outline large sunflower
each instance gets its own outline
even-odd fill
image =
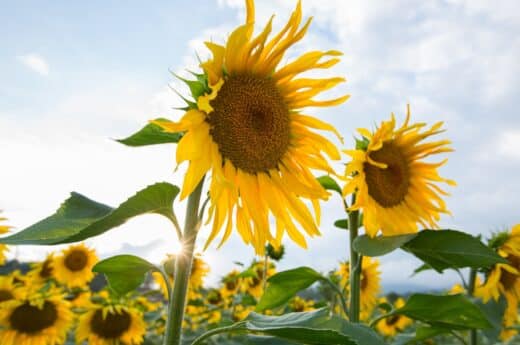
[[[6,256],[5,258],[5,253],[7,250],[7,246],[4,244],[0,244],[0,265],[3,265],[5,262]],[[0,234],[4,234],[8,232],[11,227],[7,225],[0,224]],[[8,220],[0,215],[0,223],[6,220]],[[1,214],[2,211],[0,209],[0,214]]]
[[[76,339],[77,343],[81,343],[87,339],[89,345],[116,345],[120,344],[131,345],[137,345],[142,343],[144,335],[146,331],[146,325],[140,312],[134,308],[121,305],[115,306],[99,306],[92,309],[80,317],[76,334]]]
[[[58,282],[71,288],[76,287],[83,287],[94,278],[94,274],[92,268],[98,260],[95,250],[90,249],[83,244],[71,246],[63,250],[62,254],[54,258],[53,265],[53,274]]]
[[[314,178],[311,169],[334,173],[326,158],[340,159],[339,152],[331,142],[313,130],[326,130],[338,134],[332,126],[301,112],[304,107],[324,107],[342,104],[349,96],[328,100],[315,100],[314,96],[343,82],[343,78],[312,79],[305,77],[297,78],[299,74],[310,70],[328,68],[336,64],[341,53],[337,51],[314,51],[306,53],[283,67],[279,66],[288,48],[303,38],[310,24],[310,18],[301,28],[302,15],[300,2],[283,29],[268,41],[272,28],[272,18],[260,34],[253,36],[255,20],[253,0],[246,0],[247,16],[246,23],[233,31],[225,45],[205,42],[213,57],[201,64],[204,73],[200,76],[204,81],[201,85],[207,91],[192,94],[197,102],[189,104],[189,109],[179,122],[155,121],[167,132],[186,132],[177,147],[177,162],[189,161],[180,198],[190,195],[206,173],[212,172],[209,194],[211,199],[208,222],[213,219],[213,227],[207,241],[206,246],[214,239],[226,222],[221,244],[228,239],[234,224],[245,243],[253,245],[257,253],[263,254],[267,241],[278,247],[285,232],[300,246],[306,247],[306,240],[300,230],[311,236],[319,235],[319,200],[326,200],[329,194]],[[276,235],[270,229],[270,214],[276,218]],[[310,201],[314,209],[314,216],[302,199]]]
[[[60,345],[64,343],[73,319],[73,314],[70,310],[70,304],[59,294],[48,297],[39,295],[35,295],[25,298],[17,300],[16,303],[9,303],[5,310],[2,311],[0,319],[0,344],[5,345],[18,345],[22,344],[41,345]]]
[[[425,162],[424,158],[436,154],[453,151],[448,140],[442,140],[430,142],[421,142],[427,138],[442,132],[442,122],[434,124],[431,128],[424,130],[425,123],[410,124],[410,111],[408,106],[406,120],[397,130],[393,113],[390,121],[383,121],[375,133],[365,129],[357,129],[363,137],[366,147],[344,151],[353,158],[347,166],[346,173],[350,179],[343,191],[345,195],[356,192],[356,199],[350,210],[363,209],[363,225],[368,235],[375,236],[380,229],[383,235],[388,236],[416,232],[418,228],[417,223],[424,227],[436,228],[441,213],[449,213],[441,196],[448,194],[437,186],[438,181],[453,185],[454,181],[440,177],[437,170],[446,160],[437,163]]]

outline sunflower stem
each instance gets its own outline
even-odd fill
[[[476,280],[477,273],[476,269],[472,268],[470,270],[469,276],[469,280],[468,284],[467,293],[469,297],[473,297],[474,296]],[[477,330],[475,329],[471,329],[470,332],[470,345],[477,345]]]
[[[349,278],[350,290],[349,294],[350,300],[350,304],[349,308],[350,316],[349,318],[351,322],[359,322],[360,306],[360,281],[361,269],[360,256],[354,249],[353,245],[354,241],[358,235],[359,221],[359,210],[348,211],[349,224],[350,250],[350,274]],[[352,205],[354,205],[356,196],[354,193],[352,196]]]
[[[166,333],[164,345],[180,345],[182,338],[182,325],[184,317],[185,308],[192,263],[194,255],[194,250],[197,234],[199,219],[199,207],[203,182],[203,178],[189,197],[186,212],[184,231],[182,238],[182,251],[178,256],[175,265],[175,280],[168,309],[168,317]]]

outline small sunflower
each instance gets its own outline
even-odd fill
[[[393,337],[398,333],[402,332],[407,327],[413,323],[413,320],[405,316],[401,315],[393,315],[379,321],[376,325],[376,329],[382,334],[386,336]],[[394,308],[396,309],[400,308],[405,305],[405,301],[401,298],[398,298],[394,304]]]
[[[5,262],[6,256],[5,258],[5,253],[7,250],[7,245],[3,244],[0,244],[0,265],[3,265]],[[0,224],[0,234],[4,234],[8,232],[11,227],[7,225]],[[0,216],[0,223],[8,219]],[[0,214],[1,214],[2,211],[0,209]]]
[[[210,272],[209,267],[207,263],[202,259],[201,255],[195,255],[192,264],[189,284],[191,289],[200,289],[203,285],[205,276]]]
[[[206,243],[206,248],[226,224],[220,245],[227,241],[234,224],[245,243],[253,245],[258,254],[264,254],[266,242],[278,246],[285,232],[295,242],[304,248],[308,244],[300,229],[310,236],[319,236],[319,200],[326,200],[329,194],[315,179],[310,170],[318,170],[333,174],[327,159],[340,160],[339,151],[330,141],[313,130],[325,130],[339,135],[334,127],[302,112],[305,107],[327,107],[343,103],[349,96],[328,100],[315,100],[314,96],[343,82],[343,78],[314,79],[306,77],[296,77],[301,73],[315,69],[325,69],[337,64],[339,51],[310,51],[282,67],[280,65],[287,50],[304,37],[310,24],[310,19],[301,27],[302,13],[300,2],[284,28],[268,41],[272,28],[272,18],[260,34],[253,36],[255,20],[254,0],[246,0],[247,16],[246,23],[233,31],[225,45],[205,42],[213,57],[201,64],[204,73],[199,76],[205,81],[200,86],[206,90],[194,95],[194,100],[180,122],[156,121],[166,132],[186,132],[177,147],[177,162],[190,161],[182,189],[181,198],[189,196],[207,172],[212,172],[209,193],[211,200],[208,221],[213,220],[213,227]],[[276,218],[276,235],[270,229],[270,214]],[[302,199],[312,202],[315,214],[314,218],[306,203]]]
[[[146,330],[146,325],[140,312],[134,308],[121,305],[97,306],[86,313],[80,316],[76,336],[77,343],[81,343],[87,339],[89,345],[116,345],[120,344],[131,345],[137,345],[142,343]]]
[[[222,296],[226,299],[230,298],[232,299],[234,295],[238,292],[239,289],[242,284],[242,278],[239,277],[240,272],[238,270],[234,270],[229,273],[223,278],[222,279],[222,286],[220,291]]]
[[[314,300],[308,300],[304,299],[299,296],[295,296],[289,304],[289,307],[291,311],[296,312],[304,312],[311,311],[315,309],[314,304],[315,304]]]
[[[71,288],[78,287],[83,287],[93,279],[94,275],[92,269],[98,260],[95,250],[90,249],[83,244],[71,246],[64,250],[63,250],[62,254],[54,258],[53,263],[53,274],[58,282]]]
[[[503,238],[497,249],[498,253],[503,257],[508,260],[509,264],[496,264],[490,271],[484,284],[476,289],[476,295],[482,298],[485,303],[491,299],[498,300],[501,295],[505,297],[507,304],[507,308],[503,319],[503,323],[509,326],[516,323],[518,318],[518,306],[520,295],[520,224],[513,227],[510,233],[505,232],[496,236]],[[501,339],[505,340],[517,333],[515,330],[504,330],[501,335]]]
[[[393,113],[390,121],[383,121],[375,133],[365,129],[357,129],[364,138],[364,148],[344,151],[353,158],[346,168],[346,174],[350,179],[343,190],[344,195],[356,193],[355,203],[351,206],[351,210],[363,209],[363,225],[368,235],[374,237],[381,229],[382,235],[389,236],[416,232],[418,228],[417,223],[426,228],[436,228],[441,213],[449,213],[441,196],[448,194],[437,185],[439,181],[455,186],[454,181],[440,177],[437,171],[447,160],[433,163],[422,160],[432,155],[453,151],[448,140],[421,142],[429,137],[442,132],[442,122],[436,123],[430,128],[423,131],[424,123],[409,124],[410,118],[410,110],[408,106],[406,120],[397,130]]]
[[[6,276],[0,276],[0,310],[8,303],[12,303],[14,301],[21,300],[23,297],[22,287],[14,282],[14,276],[10,275]]]
[[[360,291],[361,311],[368,316],[377,303],[377,297],[380,292],[380,279],[379,260],[364,256],[362,259],[360,283]],[[336,273],[340,278],[340,286],[348,291],[349,287],[348,283],[350,274],[349,262],[341,263],[339,269]]]
[[[32,267],[28,274],[27,273],[28,278],[32,284],[39,285],[46,283],[49,280],[53,278],[53,271],[54,253],[49,253],[43,261],[36,263],[32,264]]]
[[[242,291],[249,293],[252,297],[260,298],[263,293],[263,286],[264,278],[267,279],[276,273],[275,265],[269,264],[266,272],[265,273],[264,263],[258,262],[254,262],[250,268],[253,274],[252,277],[243,278]]]
[[[60,345],[64,343],[66,338],[67,333],[71,326],[73,318],[73,314],[70,310],[70,304],[59,294],[52,296],[33,295],[16,301],[16,303],[10,303],[5,310],[2,311],[0,321],[0,344],[5,345],[18,345],[22,344],[41,345]]]

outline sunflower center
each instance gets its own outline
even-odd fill
[[[367,274],[363,273],[362,274],[360,280],[360,285],[361,291],[365,291],[366,287],[367,289],[368,283]]]
[[[65,265],[69,270],[74,271],[80,271],[86,267],[88,261],[88,257],[86,253],[82,250],[72,250],[65,258]]]
[[[387,164],[387,168],[383,169],[375,166],[367,162],[364,164],[364,168],[368,190],[368,194],[380,205],[385,208],[389,208],[398,205],[404,200],[408,190],[410,182],[410,175],[408,163],[400,148],[391,141],[383,142],[381,149],[369,153],[371,159],[379,163]]]
[[[225,283],[226,289],[229,290],[235,290],[236,286],[236,283],[233,281],[229,281]]]
[[[235,167],[252,174],[264,172],[277,167],[289,147],[290,139],[290,123],[288,106],[273,80],[268,78],[263,78],[248,74],[230,75],[219,91],[217,97],[210,103],[214,110],[209,116],[207,120],[211,127],[210,133],[224,159],[229,159]]]
[[[12,313],[9,318],[10,323],[12,328],[21,333],[33,334],[41,331],[53,325],[57,319],[58,313],[55,305],[46,300],[41,309],[28,303],[26,303],[16,308]]]
[[[40,277],[44,279],[48,278],[50,277],[52,273],[51,260],[45,260],[42,265],[42,267],[39,273]]]
[[[120,314],[118,313],[113,313],[109,312],[104,319],[102,309],[98,309],[94,314],[90,322],[92,331],[99,336],[106,339],[116,339],[123,335],[130,327],[131,323],[131,317],[129,313],[123,310]]]
[[[13,299],[14,297],[10,290],[2,289],[0,291],[0,302],[2,302]]]
[[[517,275],[508,271],[509,270],[502,269],[501,271],[500,282],[503,286],[505,290],[513,290],[515,286],[516,281],[520,278],[520,276]],[[508,255],[507,260],[511,263],[509,264],[518,270],[520,269],[520,259],[517,258],[513,256],[509,256]]]
[[[399,321],[399,315],[395,315],[388,317],[385,321],[388,326],[391,326],[395,324]]]

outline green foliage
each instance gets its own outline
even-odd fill
[[[334,222],[334,224],[337,228],[344,229],[348,230],[349,228],[348,219],[339,219]]]
[[[163,131],[162,127],[156,124],[152,123],[148,123],[147,125],[137,132],[126,138],[122,139],[117,139],[118,142],[128,146],[136,147],[161,144],[174,143],[178,143],[184,134],[180,133],[171,133]],[[164,122],[170,122],[169,120],[162,118],[157,119]]]
[[[299,268],[283,271],[276,274],[269,278],[267,287],[256,308],[256,311],[262,311],[280,306],[286,303],[300,291],[310,286],[318,280],[327,280],[322,275],[311,268],[307,267],[299,267]]]
[[[476,305],[480,308],[487,318],[491,323],[492,327],[483,331],[484,335],[493,343],[498,342],[499,338],[502,328],[502,322],[505,312],[507,304],[505,299],[502,295],[498,301],[496,301],[493,299],[489,300],[487,304],[478,299],[475,300]]]
[[[77,193],[71,193],[71,197],[63,203],[56,213],[21,231],[10,236],[0,238],[0,243],[19,245],[31,244],[36,245],[44,245],[77,242],[99,235],[111,229],[119,226],[135,216],[150,213],[160,214],[170,219],[174,220],[173,207],[173,202],[179,192],[179,188],[163,181],[147,187],[134,195],[115,209],[87,198]]]
[[[425,294],[415,294],[410,296],[408,300],[404,306],[393,311],[390,315],[401,314],[413,319],[427,323],[437,328],[458,329],[487,329],[493,327],[480,308],[463,295],[448,295],[440,296]]]
[[[477,238],[463,232],[452,230],[424,230],[417,233],[397,236],[380,236],[372,238],[366,235],[359,236],[354,242],[354,248],[363,255],[368,256],[380,256],[389,253],[398,248],[402,249],[413,254],[424,262],[430,267],[441,273],[446,268],[462,268],[466,267],[477,268],[488,268],[497,263],[507,263],[507,261],[490,248],[486,246]]]
[[[329,311],[325,308],[310,312],[291,313],[280,316],[268,316],[255,313],[251,313],[246,319],[231,326],[213,330],[202,336],[192,344],[197,345],[202,344],[204,340],[214,334],[244,332],[251,333],[257,335],[269,336],[281,339],[298,344],[311,344],[334,345],[338,344],[351,345],[383,345],[384,343],[380,336],[376,334],[373,330],[363,325],[350,323],[341,318],[329,316]],[[269,344],[278,344],[275,342],[269,342]],[[279,344],[285,344],[288,342],[283,342]]]
[[[95,272],[106,274],[105,275],[111,288],[120,295],[124,295],[129,292],[134,290],[143,283],[146,275],[150,271],[159,271],[159,269],[154,265],[139,257],[131,255],[118,255],[101,261],[94,266],[92,270]]]
[[[363,137],[360,139],[355,138],[355,146],[356,150],[361,150],[366,151],[370,142],[368,138]]]
[[[318,177],[317,180],[322,186],[324,189],[334,191],[342,195],[342,191],[338,183],[331,177],[327,175],[323,175],[325,176]]]

